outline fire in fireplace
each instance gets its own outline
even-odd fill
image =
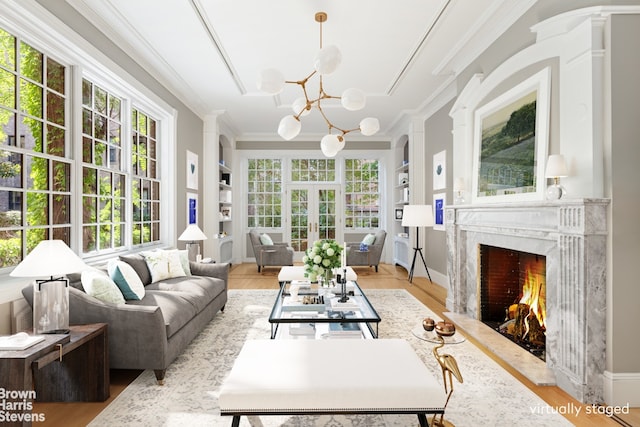
[[[544,256],[515,250],[484,245],[480,245],[480,320],[541,359],[545,361],[546,301],[546,260]]]

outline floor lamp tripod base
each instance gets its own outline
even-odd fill
[[[418,247],[419,243],[419,229],[417,226],[416,231],[416,246],[412,249],[414,249],[414,253],[408,279],[411,284],[413,279],[415,269],[415,265],[417,256],[419,252],[419,254],[428,276],[430,282],[432,282],[430,275],[424,256],[422,252],[422,248]]]

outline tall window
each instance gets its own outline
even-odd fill
[[[124,230],[125,220],[124,201],[126,194],[124,167],[122,160],[121,134],[122,128],[122,100],[89,81],[84,78],[82,86],[83,118],[83,202],[83,253],[118,248],[124,246]]]
[[[155,120],[134,108],[132,112],[132,142],[131,146],[132,172],[133,176],[132,182],[133,227],[132,232],[134,245],[160,241],[160,184],[158,170],[158,157],[157,124]]]
[[[291,181],[296,182],[334,182],[336,179],[336,167],[334,159],[292,159],[291,164]]]
[[[0,29],[0,268],[16,266],[29,251],[43,239],[60,239],[70,244],[71,164],[65,143],[67,138],[67,100],[66,67],[18,38]]]
[[[278,159],[249,159],[248,166],[248,227],[282,227],[282,161]]]
[[[379,228],[379,223],[380,204],[379,181],[379,169],[377,160],[356,159],[345,159],[345,227],[353,229],[364,228]]]

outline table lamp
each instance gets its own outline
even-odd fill
[[[38,279],[34,280],[33,309],[33,325],[35,334],[53,334],[69,332],[69,281],[64,275],[80,271],[87,268],[86,264],[61,240],[42,240],[14,269],[9,275],[16,277],[50,277],[46,279]]]
[[[545,178],[554,178],[554,184],[548,187],[546,193],[547,199],[552,200],[560,199],[566,191],[564,189],[559,183],[559,178],[568,176],[568,172],[565,160],[563,155],[553,154],[548,157],[545,174]]]
[[[431,283],[431,279],[422,250],[419,246],[419,228],[424,227],[433,226],[434,224],[432,205],[405,205],[403,210],[402,225],[404,227],[416,226],[416,241],[413,258],[409,274],[409,282],[411,283],[414,275],[415,265],[417,254],[419,253],[428,276]]]
[[[195,224],[189,224],[187,227],[179,237],[178,240],[181,241],[187,241],[186,248],[188,253],[188,257],[190,261],[197,261],[200,255],[200,245],[198,242],[202,240],[207,240],[207,237],[198,226],[194,223]]]

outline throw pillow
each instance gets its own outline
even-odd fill
[[[107,268],[110,277],[116,284],[122,293],[125,300],[141,300],[145,294],[145,289],[141,280],[131,265],[123,261],[114,259],[109,261]]]
[[[81,281],[84,289],[87,294],[101,301],[114,304],[121,304],[125,303],[124,298],[118,287],[107,275],[100,271],[95,269],[91,269],[81,272]]]
[[[179,250],[177,251],[179,256],[180,262],[186,276],[190,276],[192,275],[190,267],[190,262],[188,256],[188,251],[186,250]]]
[[[375,235],[370,233],[363,238],[362,243],[366,244],[368,246],[372,245],[375,241]]]
[[[154,250],[156,251],[142,252],[148,267],[151,274],[152,282],[156,282],[167,279],[177,277],[182,277],[186,276],[181,264],[179,255],[176,251]]]
[[[274,244],[272,238],[267,234],[265,233],[260,236],[260,241],[262,245],[272,245]]]

